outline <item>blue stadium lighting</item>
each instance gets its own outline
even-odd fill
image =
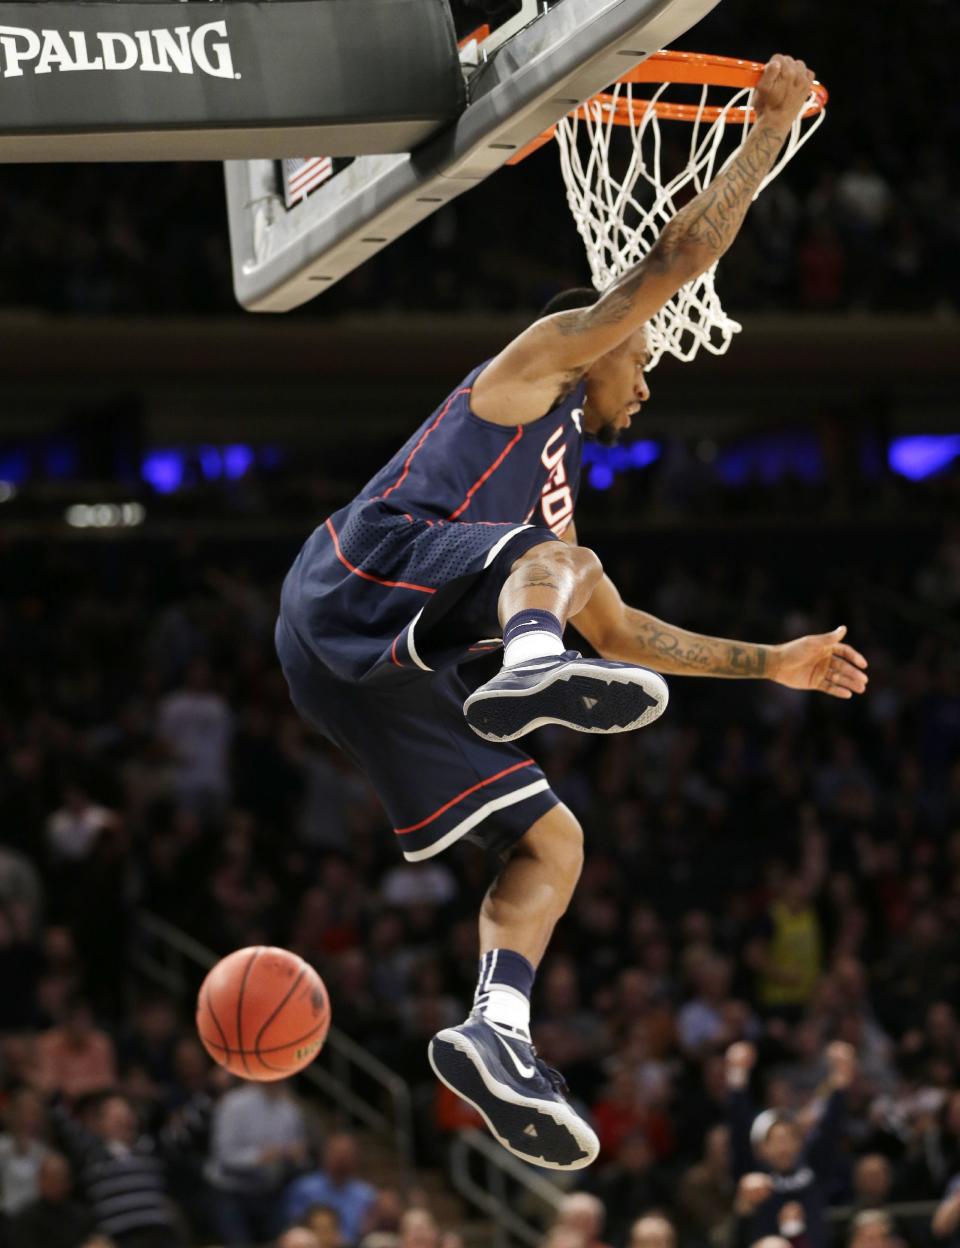
[[[223,453],[224,474],[228,480],[237,480],[244,477],[254,462],[255,456],[252,447],[240,444],[226,446]]]
[[[715,466],[717,474],[725,485],[738,488],[754,480],[770,487],[789,477],[812,484],[823,480],[824,472],[822,452],[817,436],[801,431],[779,431],[766,434],[758,434],[723,448],[718,455]]]
[[[29,462],[27,452],[19,448],[0,451],[0,479],[12,484],[22,484],[26,482],[29,475]]]
[[[614,470],[609,466],[601,464],[595,464],[590,469],[588,475],[588,482],[593,489],[602,490],[610,489],[614,482],[615,476]]]
[[[47,477],[56,480],[67,480],[75,477],[77,470],[77,459],[76,448],[68,442],[58,441],[50,444],[45,448],[44,465]]]
[[[198,447],[198,455],[201,471],[206,480],[218,480],[223,474],[223,464],[219,448],[207,445]]]
[[[591,487],[598,490],[606,490],[612,486],[616,476],[624,472],[641,469],[656,461],[662,452],[659,443],[651,440],[641,440],[625,445],[611,447],[603,446],[597,443],[585,443],[582,462],[589,467],[587,480]]]
[[[195,480],[197,466],[205,481],[236,480],[243,478],[258,460],[263,467],[272,468],[278,466],[284,458],[282,449],[272,446],[256,449],[246,444],[232,444],[222,447],[205,444],[198,447],[170,447],[153,450],[144,456],[141,468],[141,477],[159,493],[172,493]]]
[[[184,457],[181,452],[170,449],[151,451],[142,460],[141,473],[143,479],[159,493],[172,493],[179,489],[183,483],[184,469]]]
[[[888,463],[891,470],[911,480],[921,480],[933,475],[950,466],[960,454],[960,433],[949,434],[904,436],[890,440],[888,451]]]

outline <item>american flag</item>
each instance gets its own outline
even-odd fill
[[[284,190],[286,206],[289,209],[305,197],[308,193],[333,175],[333,162],[331,157],[283,159]]]

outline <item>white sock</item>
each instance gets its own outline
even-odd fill
[[[505,985],[497,985],[490,988],[479,1008],[484,1017],[490,1021],[522,1032],[525,1038],[529,1038],[530,1014],[530,1000],[518,991]]]
[[[539,658],[557,656],[564,652],[563,637],[563,627],[560,619],[552,613],[538,608],[529,608],[515,613],[506,621],[503,632],[504,652],[504,667],[510,667]]]
[[[532,631],[518,636],[505,645],[503,661],[504,666],[508,667],[537,658],[561,655],[564,651],[564,645],[562,640],[549,632]]]

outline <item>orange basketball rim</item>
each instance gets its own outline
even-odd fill
[[[765,67],[763,63],[731,57],[683,51],[663,50],[652,54],[617,80],[619,84],[649,83],[662,85],[666,83],[729,88],[739,92],[755,87]],[[573,114],[585,119],[597,116],[616,125],[638,126],[651,109],[662,120],[712,124],[722,118],[729,124],[751,124],[757,119],[753,107],[698,103],[674,103],[662,99],[648,100],[621,93],[600,92],[583,103]],[[828,91],[820,82],[813,82],[810,101],[800,115],[803,120],[822,112],[828,101]],[[519,163],[554,137],[556,129],[553,125],[505,162],[511,166]]]

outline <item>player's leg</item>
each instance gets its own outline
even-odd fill
[[[493,950],[504,949],[514,950],[537,968],[558,920],[565,913],[580,875],[583,859],[583,835],[579,823],[565,806],[558,804],[538,820],[513,848],[484,898],[480,916],[480,947],[482,956]]]
[[[530,998],[535,972],[556,923],[569,905],[582,865],[582,831],[567,807],[558,805],[540,818],[515,844],[485,898],[480,915],[481,964],[473,1012],[461,1026],[442,1030],[430,1043],[430,1061],[439,1078],[481,1113],[492,1131],[504,1146],[522,1158],[555,1169],[579,1169],[595,1160],[599,1146],[595,1132],[567,1101],[563,1079],[536,1056],[529,1034]]]
[[[500,590],[497,612],[503,632],[504,670],[474,692],[463,709],[473,730],[490,741],[511,741],[549,722],[593,733],[620,732],[644,726],[663,714],[669,698],[666,683],[658,674],[635,665],[582,657],[578,652],[564,650],[564,625],[587,604],[603,573],[600,561],[591,550],[553,540],[532,547],[514,563]]]
[[[548,612],[563,624],[586,606],[603,573],[601,562],[594,552],[587,548],[558,541],[549,541],[533,547],[522,555],[513,566],[501,589],[498,604],[498,613],[501,625],[506,626],[510,620],[521,612],[540,611]]]

